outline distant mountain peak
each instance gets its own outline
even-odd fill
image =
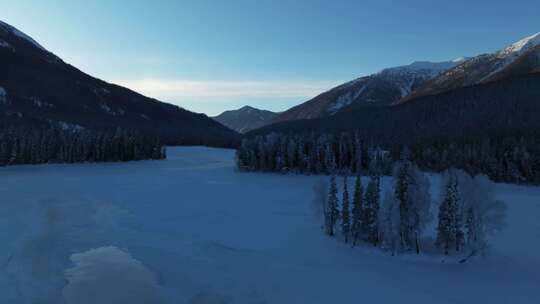
[[[460,61],[453,60],[449,61],[436,62],[426,61],[415,61],[408,65],[400,66],[389,68],[384,69],[379,73],[420,73],[429,74],[435,76],[440,73],[453,67],[462,62]]]
[[[536,34],[526,37],[494,53],[482,54],[465,60],[455,67],[447,70],[425,83],[417,89],[403,101],[410,100],[422,96],[436,94],[462,87],[469,86],[501,79],[513,76],[529,74],[540,70],[540,32]]]
[[[512,54],[517,55],[519,55],[539,45],[540,45],[540,32],[539,32],[535,34],[524,38],[518,41],[498,52],[499,55],[507,56]]]
[[[416,61],[411,64],[384,69],[374,74],[358,78],[338,86],[327,91],[304,103],[290,109],[282,113],[275,118],[273,122],[277,122],[301,119],[312,119],[321,117],[334,115],[341,111],[345,111],[360,107],[384,106],[392,104],[400,100],[425,82],[437,76],[447,70],[461,64],[463,59],[439,62],[421,61]]]
[[[237,110],[240,111],[257,111],[261,110],[248,105],[246,105]]]
[[[278,114],[273,112],[259,109],[247,105],[235,110],[231,110],[225,111],[221,114],[212,118],[215,120],[235,131],[240,133],[244,133],[266,125]]]

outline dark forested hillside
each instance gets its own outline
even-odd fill
[[[366,108],[352,112],[339,113],[334,116],[322,119],[295,121],[271,125],[249,133],[248,139],[273,132],[283,134],[329,133],[336,134],[346,133],[353,134],[371,148],[376,147],[391,151],[395,159],[404,146],[410,147],[413,158],[422,167],[435,170],[441,170],[451,166],[456,166],[472,172],[482,172],[499,181],[515,181],[540,182],[540,102],[540,73],[535,73],[458,89],[438,95],[421,97],[402,104],[389,107]],[[334,140],[334,150],[338,141]]]
[[[338,132],[355,130],[364,137],[387,143],[408,143],[429,140],[438,140],[466,138],[480,138],[490,135],[498,136],[518,132],[537,134],[540,129],[540,122],[537,118],[540,111],[540,72],[479,85],[462,88],[441,94],[419,98],[405,103],[389,107],[362,108],[355,111],[339,113],[334,116],[320,119],[302,120],[273,124],[247,133],[248,137],[272,132],[291,133],[310,131],[339,133]]]
[[[0,114],[2,118],[13,116],[23,122],[33,120],[65,125],[71,128],[81,128],[91,130],[112,129],[119,128],[136,130],[141,134],[159,137],[167,144],[191,145],[198,144],[217,146],[233,146],[237,143],[239,135],[204,115],[190,112],[179,107],[149,98],[125,88],[91,77],[65,62],[42,47],[32,39],[11,26],[0,22],[0,99]]]

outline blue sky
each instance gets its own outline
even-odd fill
[[[540,1],[460,1],[380,0],[376,1],[268,0],[119,1],[2,0],[0,4],[0,19],[17,27],[37,40],[45,47],[85,72],[108,81],[119,83],[156,98],[211,115],[247,104],[261,108],[279,111],[300,103],[337,84],[392,66],[407,64],[416,60],[441,61],[493,51],[540,30]]]

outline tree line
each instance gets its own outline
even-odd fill
[[[446,172],[441,191],[443,197],[435,204],[430,195],[430,181],[410,160],[400,160],[393,170],[393,183],[383,195],[381,195],[381,177],[373,174],[364,189],[361,177],[357,175],[351,200],[349,196],[347,174],[343,178],[343,184],[340,198],[336,177],[332,175],[329,183],[319,182],[314,185],[315,203],[322,209],[324,232],[331,237],[336,237],[355,246],[360,242],[368,243],[395,254],[406,252],[422,253],[423,248],[436,248],[445,255],[454,254],[473,256],[482,253],[488,247],[487,236],[498,231],[504,226],[506,214],[506,206],[503,202],[496,200],[491,189],[491,182],[484,176],[472,177],[461,170],[450,170]],[[434,218],[432,209],[436,209],[437,229],[434,243],[426,235],[426,229]]]
[[[22,127],[9,127],[0,130],[0,165],[59,163],[97,162],[128,161],[150,159],[166,159],[166,150],[157,138],[141,135],[135,132],[119,129],[98,131],[67,129],[51,126],[44,128]]]
[[[367,172],[371,174],[390,175],[393,165],[404,151],[408,151],[409,158],[423,170],[442,172],[451,168],[457,168],[465,171],[472,175],[483,174],[498,182],[529,183],[540,184],[540,151],[533,149],[535,143],[526,138],[502,137],[471,141],[448,142],[444,141],[429,141],[408,145],[396,143],[381,143],[374,140],[367,140],[357,132],[344,132],[338,135],[313,133],[305,134],[271,133],[243,139],[236,158],[238,169],[246,171],[290,172],[304,174],[322,174]]]

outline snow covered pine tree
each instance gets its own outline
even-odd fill
[[[342,234],[344,238],[345,243],[348,243],[350,232],[350,225],[351,227],[350,218],[350,207],[348,190],[347,181],[347,176],[344,176],[343,188],[343,192],[341,216],[341,228]]]
[[[454,172],[450,171],[447,176],[447,180],[441,192],[445,194],[439,208],[436,246],[443,250],[444,254],[448,255],[451,248],[455,248],[455,251],[458,252],[463,244],[463,238],[464,234],[463,229],[463,215],[460,204],[461,202],[458,186],[458,180]]]
[[[361,182],[361,177],[359,174],[356,178],[353,197],[352,222],[352,228],[351,226],[353,241],[353,246],[355,246],[357,242],[358,238],[362,237],[362,229],[363,207],[364,202],[363,195],[363,190]]]
[[[338,192],[336,183],[335,176],[332,175],[330,182],[330,187],[328,195],[326,215],[326,221],[325,223],[326,227],[326,231],[329,236],[334,236],[335,232],[335,227],[339,219],[339,215],[338,202],[337,192]]]
[[[378,235],[378,216],[380,200],[379,180],[378,177],[372,176],[368,185],[366,189],[365,198],[365,205],[363,209],[362,228],[364,235],[364,240],[373,244],[373,245],[377,245],[379,240]]]
[[[429,191],[430,184],[428,179],[419,170],[414,164],[407,160],[403,160],[399,162],[394,171],[395,186],[394,191],[395,195],[400,207],[400,227],[401,249],[407,251],[415,248],[416,252],[420,254],[420,243],[419,239],[423,231],[431,219],[430,207],[431,205],[431,199]]]

